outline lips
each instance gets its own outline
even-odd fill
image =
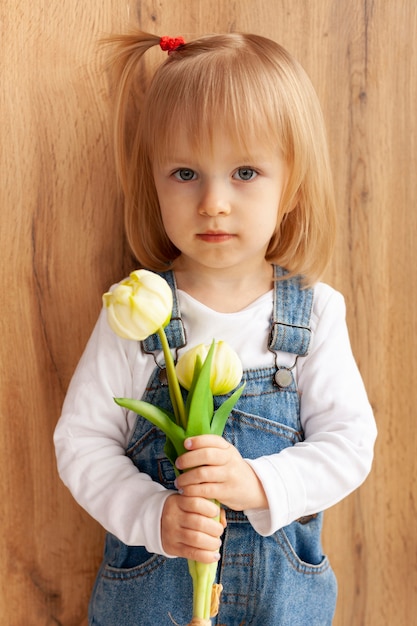
[[[232,234],[227,232],[221,231],[210,231],[212,230],[197,234],[197,238],[202,241],[209,243],[222,243],[230,240],[235,236]]]

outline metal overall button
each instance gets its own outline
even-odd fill
[[[290,386],[292,384],[293,380],[292,374],[290,369],[283,367],[279,368],[275,374],[275,381],[277,385],[281,388],[286,388]]]

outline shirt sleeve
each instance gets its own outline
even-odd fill
[[[130,430],[126,411],[114,403],[113,397],[132,397],[132,365],[141,357],[139,343],[119,338],[109,327],[103,310],[71,381],[54,435],[59,475],[79,504],[107,530],[129,545],[144,545],[149,552],[164,554],[160,533],[160,521],[165,499],[172,493],[154,481],[146,474],[140,472],[124,453]]]
[[[312,318],[313,344],[311,351],[307,356],[298,360],[297,373],[301,407],[301,421],[305,437],[303,441],[276,454],[246,461],[251,465],[261,481],[266,493],[269,506],[268,510],[254,510],[245,512],[256,531],[263,535],[269,535],[300,517],[316,513],[332,506],[357,488],[365,479],[371,468],[376,431],[372,408],[369,403],[362,379],[352,353],[345,318],[345,305],[343,296],[329,287],[322,285],[320,296],[315,304]]]

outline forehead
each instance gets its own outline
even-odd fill
[[[281,151],[276,142],[260,142],[257,136],[250,135],[242,136],[230,131],[226,126],[219,124],[208,132],[197,135],[191,132],[185,123],[176,126],[175,131],[171,136],[165,150],[159,150],[154,160],[161,163],[173,160],[190,163],[191,159],[203,160],[207,157],[221,158],[233,162],[246,163],[263,161],[273,156],[281,156]]]
[[[251,128],[246,122],[240,123],[231,123],[221,122],[217,119],[197,127],[185,119],[180,119],[171,123],[154,141],[150,156],[152,162],[162,164],[175,158],[186,160],[191,154],[195,157],[209,154],[220,153],[230,159],[236,158],[241,161],[250,160],[261,160],[272,155],[283,155],[282,145],[277,136],[269,132],[265,124]]]

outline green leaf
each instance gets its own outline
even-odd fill
[[[113,398],[118,405],[133,411],[146,419],[165,433],[167,437],[172,443],[178,456],[186,451],[183,444],[185,437],[185,433],[183,428],[175,423],[171,414],[167,411],[161,408],[140,400],[135,400],[127,398]]]
[[[240,397],[242,393],[246,383],[244,383],[226,400],[221,404],[215,412],[211,424],[211,428],[210,432],[217,435],[222,436],[227,420],[233,408]]]
[[[164,452],[166,456],[171,463],[175,472],[176,476],[177,476],[181,473],[177,469],[175,465],[175,462],[179,455],[177,452],[175,447],[172,441],[167,437],[166,440],[164,447]]]
[[[176,374],[175,367],[169,345],[164,329],[160,327],[157,332],[160,339],[164,354],[169,393],[175,417],[174,421],[178,424],[185,428],[187,424],[186,414],[180,387]]]
[[[189,406],[188,422],[186,430],[186,437],[210,433],[210,426],[213,413],[213,398],[210,386],[211,367],[215,345],[215,342],[213,341],[202,366],[192,391]]]
[[[193,377],[190,389],[189,389],[186,402],[186,410],[187,416],[189,415],[190,405],[193,396],[194,390],[202,368],[203,363],[200,356],[197,354],[196,359],[194,366]]]

